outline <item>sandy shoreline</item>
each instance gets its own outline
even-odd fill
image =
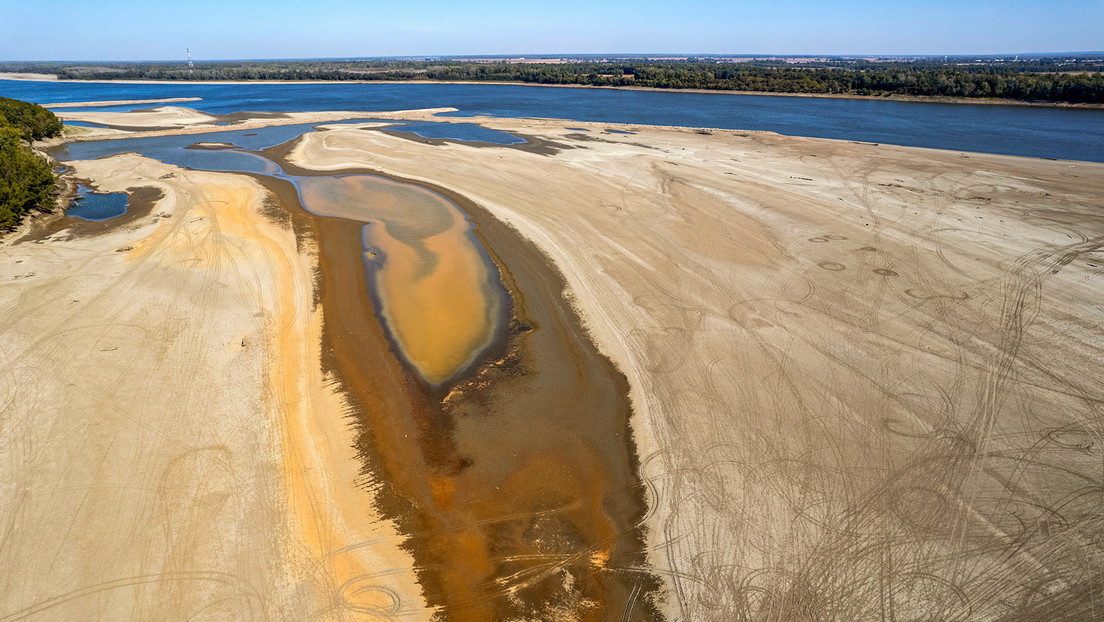
[[[203,98],[195,97],[181,97],[177,98],[146,99],[126,100],[115,100],[99,101],[79,102],[53,103],[39,104],[44,107],[49,108],[65,108],[82,107],[105,106],[156,103],[176,103],[200,101]]]
[[[698,94],[796,97],[927,103],[992,105],[1096,109],[1104,108],[1104,104],[1026,101],[1002,99],[967,98],[957,97],[892,95],[886,96],[813,93],[782,93],[758,91],[743,91],[700,89],[668,89],[651,87],[541,84],[523,82],[396,80],[314,80],[292,81],[202,81],[140,80],[63,80],[42,78],[10,77],[17,74],[0,74],[0,79],[73,83],[120,84],[213,84],[230,85],[253,84],[435,84],[502,85],[559,88],[569,88],[692,93]]]
[[[437,395],[403,367],[375,316],[358,223],[304,213],[290,182],[175,169],[131,155],[77,164],[77,173],[106,189],[153,186],[165,195],[132,221],[81,235],[82,224],[55,221],[40,235],[0,240],[0,308],[4,313],[0,374],[10,379],[8,453],[0,454],[4,499],[27,499],[17,515],[0,506],[19,536],[0,546],[0,590],[0,615],[81,611],[83,590],[124,619],[134,602],[164,617],[222,602],[226,616],[257,606],[283,619],[302,619],[332,602],[388,619],[422,619],[438,606],[450,619],[549,618],[552,612],[615,619],[778,620],[829,610],[848,620],[877,620],[889,609],[902,619],[1085,619],[1100,599],[1104,556],[1086,543],[1104,537],[1097,486],[1104,435],[1104,340],[1096,329],[1104,296],[1104,165],[741,132],[631,126],[632,134],[604,133],[605,124],[485,117],[462,120],[528,137],[530,144],[507,147],[428,139],[369,127],[334,125],[269,151],[295,175],[381,174],[436,190],[467,213],[517,305],[509,331],[463,383]],[[183,589],[172,577],[210,570],[224,567],[223,583]],[[97,587],[136,576],[139,556],[162,577],[121,589]],[[98,562],[123,540],[138,542],[116,565]],[[149,431],[80,440],[88,429]],[[191,514],[173,514],[163,498],[190,500]],[[191,482],[201,475],[218,494],[203,498]],[[100,466],[65,471],[86,454]],[[80,404],[76,428],[58,423]],[[255,535],[281,532],[279,549]],[[392,113],[429,120],[432,111]],[[271,117],[246,123],[305,122]]]

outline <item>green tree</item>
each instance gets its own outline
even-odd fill
[[[38,140],[47,137],[60,135],[62,124],[53,113],[39,105],[8,98],[0,97],[0,118],[9,125],[16,128],[22,135],[25,140]]]

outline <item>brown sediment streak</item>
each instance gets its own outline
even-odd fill
[[[361,223],[293,209],[294,217],[314,230],[319,247],[319,284],[324,317],[323,364],[342,384],[354,408],[359,429],[358,446],[366,468],[380,484],[375,490],[379,506],[408,535],[426,600],[450,620],[542,619],[629,620],[657,619],[658,582],[645,568],[642,524],[647,507],[630,430],[626,380],[591,342],[564,296],[565,282],[536,247],[462,195],[422,183],[462,208],[475,224],[475,233],[494,261],[511,299],[511,322],[479,362],[443,389],[428,386],[391,351],[392,346],[375,312],[362,253]],[[290,183],[261,178],[290,207],[297,207],[298,197]],[[282,162],[287,146],[267,151],[292,175],[319,175]],[[358,170],[325,175],[380,173]]]

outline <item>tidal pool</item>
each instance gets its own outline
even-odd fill
[[[504,131],[490,129],[474,123],[428,122],[405,122],[405,123],[386,128],[394,131],[408,132],[424,138],[437,139],[447,139],[465,142],[478,142],[502,145],[524,144],[526,140]]]

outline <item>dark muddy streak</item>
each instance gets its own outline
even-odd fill
[[[396,130],[385,127],[383,128],[363,128],[367,131],[374,131],[386,134],[390,136],[428,145],[437,146],[448,144],[458,144],[478,148],[490,148],[513,149],[543,155],[553,155],[563,150],[577,148],[571,145],[556,142],[516,132],[510,132],[515,136],[526,141],[522,143],[503,144],[488,142],[438,138],[428,138],[420,136],[409,131]]]
[[[291,142],[264,152],[292,175],[370,174],[422,186],[449,199],[471,217],[475,234],[497,266],[512,303],[509,326],[480,362],[445,389],[434,391],[398,358],[377,317],[363,261],[359,222],[315,216],[302,209],[291,183],[256,175],[288,207],[297,230],[308,229],[319,246],[319,286],[324,317],[324,365],[345,390],[359,434],[358,448],[366,470],[379,485],[373,492],[382,511],[407,534],[428,602],[452,620],[487,620],[520,617],[547,619],[559,608],[586,620],[656,620],[659,583],[646,569],[643,522],[647,509],[631,430],[627,380],[594,346],[564,296],[566,282],[537,248],[472,201],[445,188],[361,169],[320,173],[291,166],[284,159]]]

